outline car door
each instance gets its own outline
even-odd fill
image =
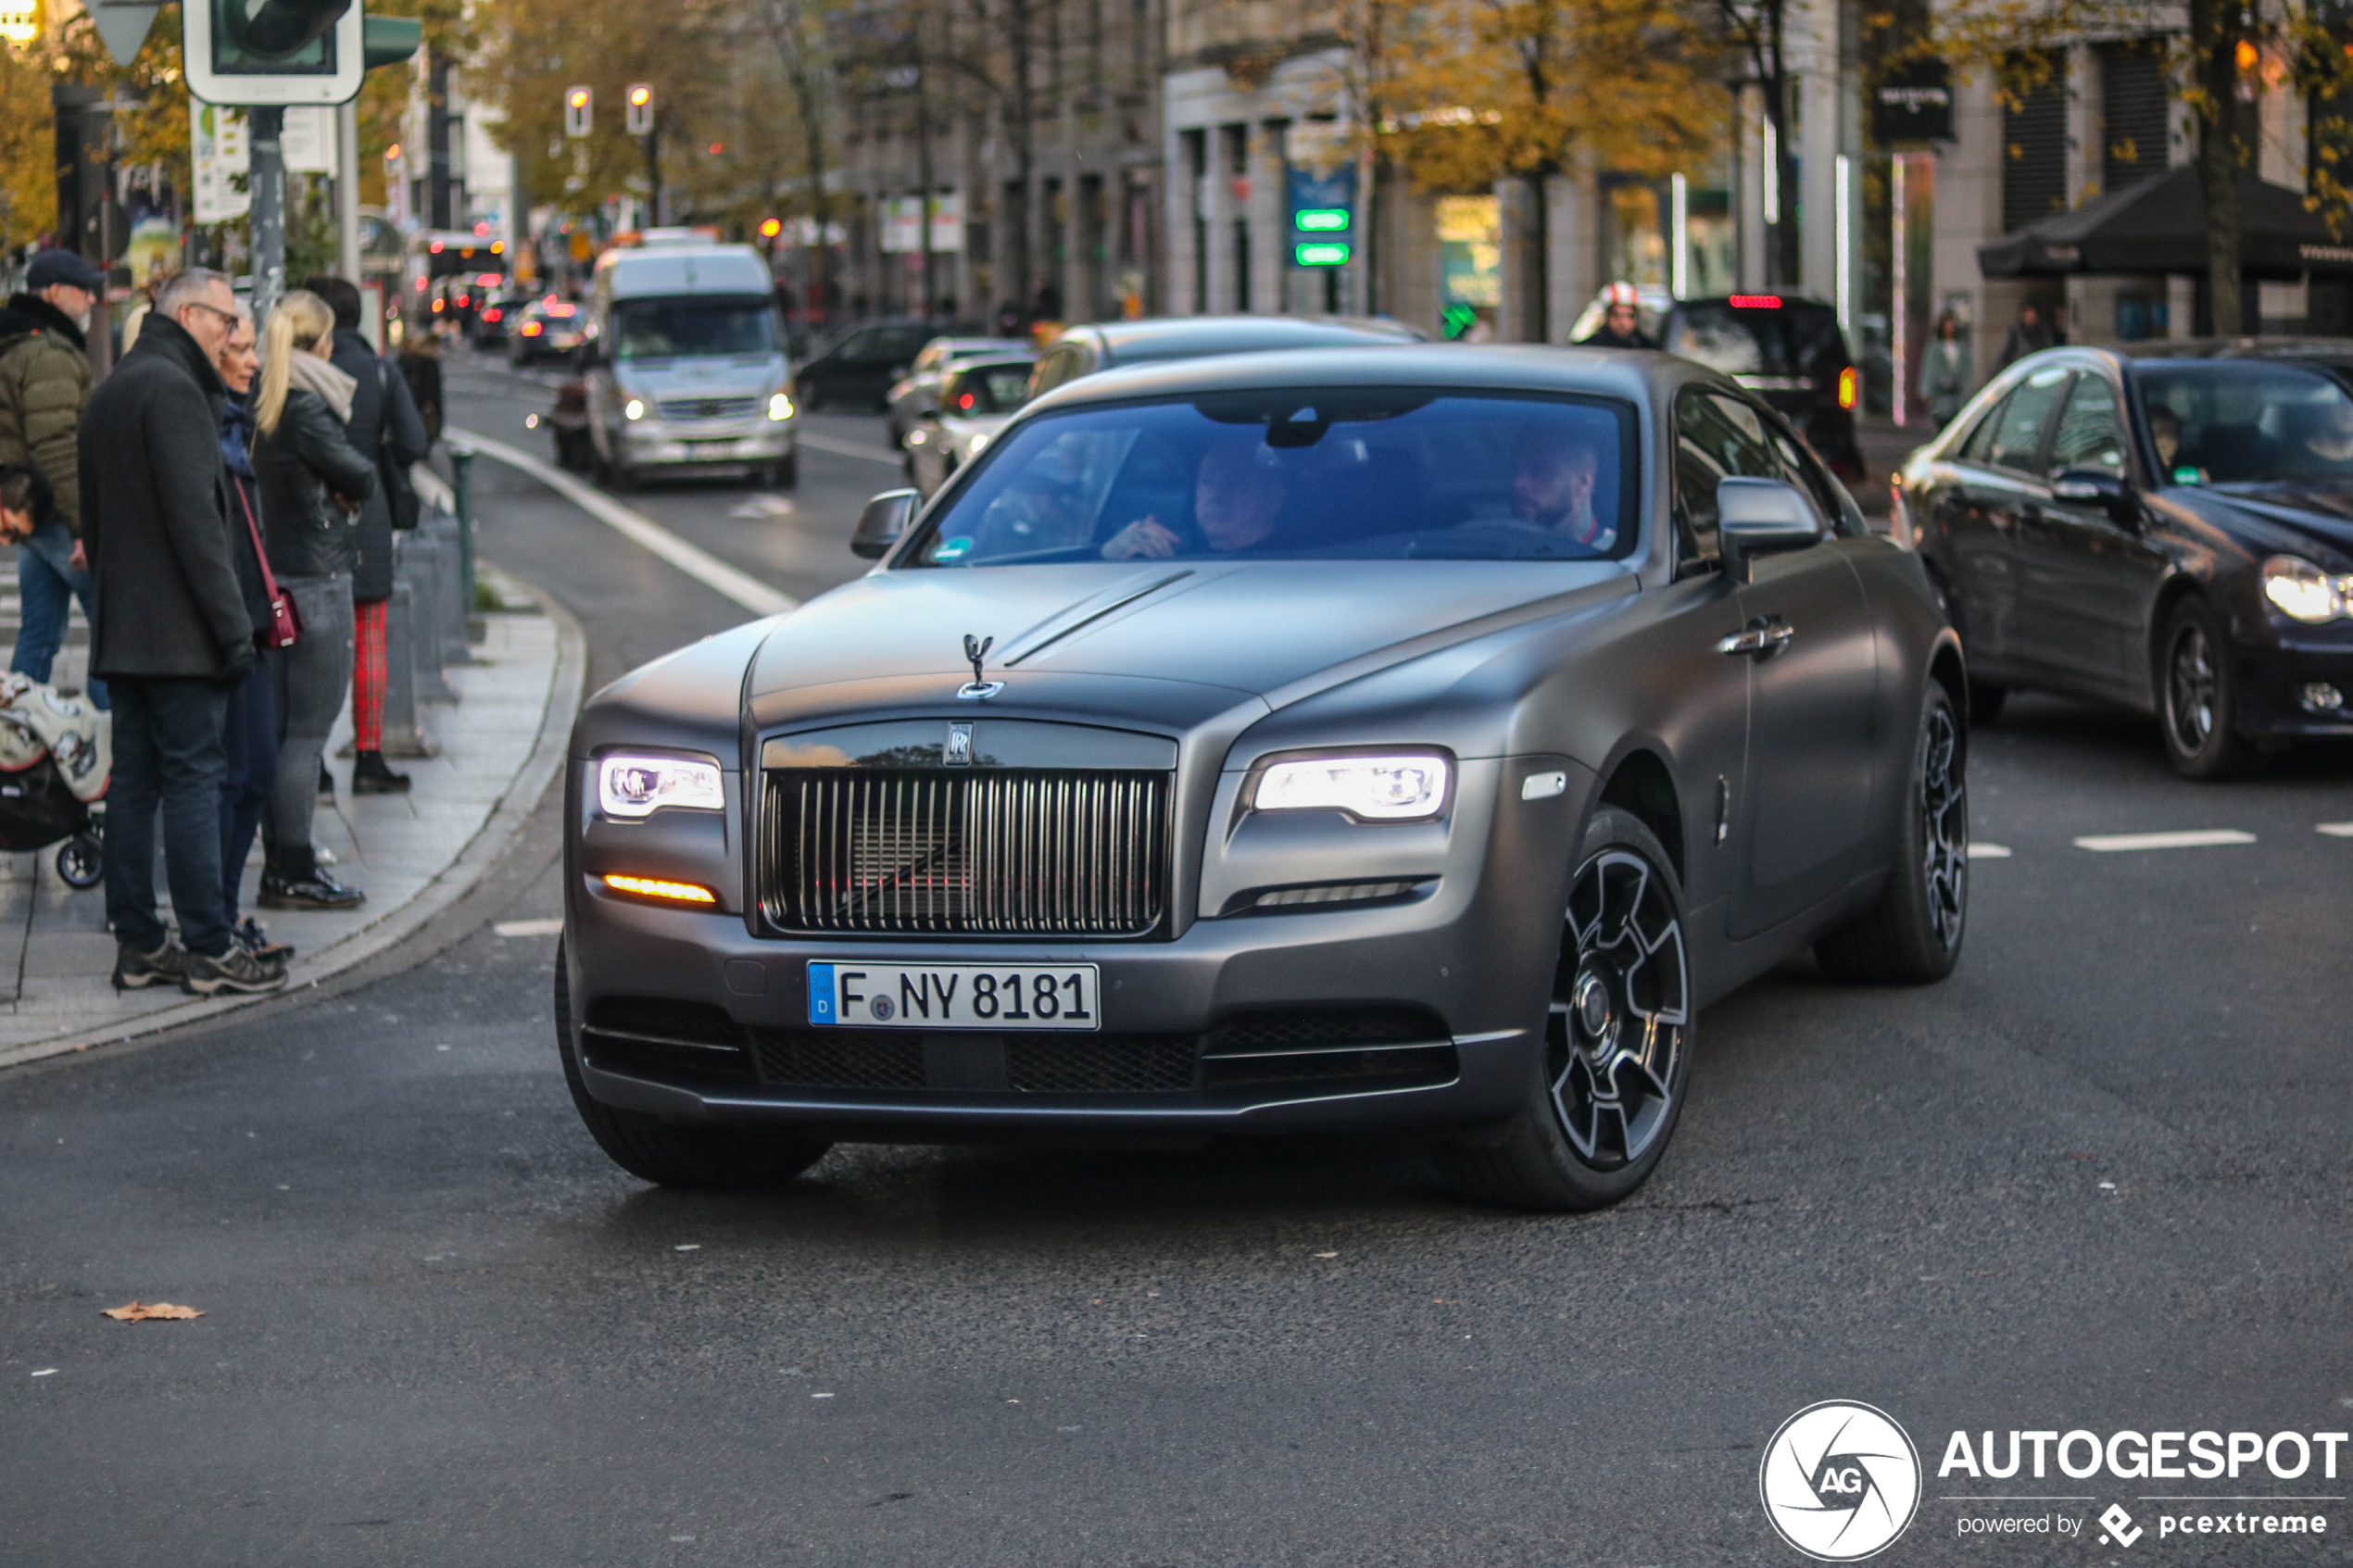
[[[2019,578],[2018,534],[2026,508],[2049,498],[2040,462],[2045,437],[2073,373],[2063,364],[2043,368],[2023,379],[1969,442],[1958,469],[1958,486],[1968,518],[1966,548],[1956,552],[1959,568],[1953,585],[1958,626],[1971,661],[1986,673],[2017,674],[2029,667]]]
[[[1875,627],[1860,580],[1846,557],[1856,543],[1841,535],[1841,513],[1778,418],[1730,394],[1707,393],[1706,397],[1749,470],[1794,484],[1814,505],[1825,539],[1816,546],[1757,558],[1738,595],[1744,630],[1766,631],[1775,638],[1759,650],[1723,653],[1750,666],[1750,725],[1745,765],[1744,870],[1728,929],[1736,940],[1756,935],[1833,897],[1855,873],[1870,830],[1870,805],[1881,746]]]
[[[2112,697],[2129,697],[2133,664],[2143,658],[2141,614],[2152,593],[2160,563],[2129,514],[2121,519],[2100,500],[2069,500],[2053,492],[2023,508],[2017,535],[2018,579],[2025,659],[2052,684]],[[2132,478],[2119,389],[2102,371],[2087,368],[2078,372],[2065,397],[2043,465],[2053,485],[2069,470],[2093,470],[2128,483]]]

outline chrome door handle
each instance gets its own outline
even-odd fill
[[[1754,625],[1719,640],[1716,646],[1718,652],[1727,655],[1759,654],[1771,651],[1788,643],[1794,636],[1793,627],[1777,621],[1764,625]]]

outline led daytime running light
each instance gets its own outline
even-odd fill
[[[661,879],[621,874],[607,874],[603,879],[608,887],[623,894],[666,901],[710,906],[715,906],[719,900],[712,891],[698,884]]]

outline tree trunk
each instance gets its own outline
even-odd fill
[[[2227,336],[2247,331],[2241,267],[2241,219],[2238,179],[2246,158],[2245,113],[2238,95],[2237,49],[2242,36],[2239,0],[2190,0],[2190,19],[2197,82],[2206,100],[2201,111],[2197,168],[2206,207],[2210,332]]]

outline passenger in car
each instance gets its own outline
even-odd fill
[[[1288,491],[1276,452],[1252,431],[1248,434],[1213,440],[1201,459],[1194,495],[1194,518],[1201,545],[1220,555],[1251,550],[1266,543],[1274,534]],[[1185,537],[1152,513],[1125,525],[1105,543],[1101,552],[1104,559],[1170,558],[1188,546]]]
[[[1514,516],[1537,526],[1564,535],[1599,553],[1610,549],[1615,542],[1615,525],[1599,518],[1593,510],[1593,497],[1600,469],[1600,455],[1591,445],[1556,428],[1538,427],[1524,433],[1515,445],[1512,492]]]

